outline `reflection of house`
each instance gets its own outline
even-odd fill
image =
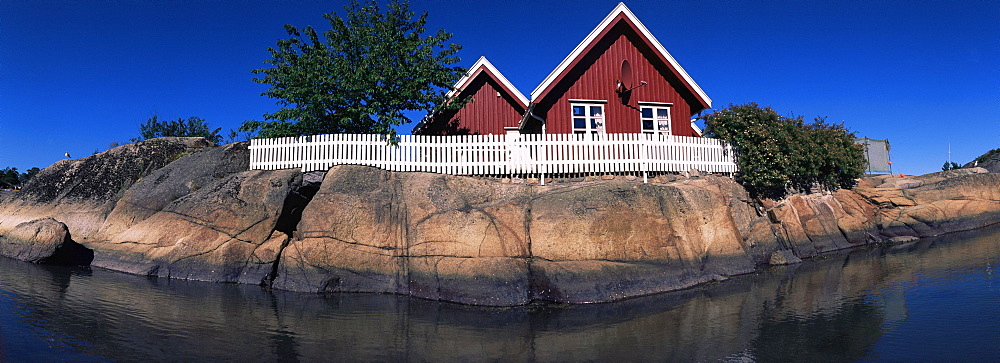
[[[472,96],[471,100],[460,111],[444,114],[436,114],[422,122],[414,129],[414,134],[503,134],[504,128],[518,127],[521,133],[582,134],[627,133],[659,133],[683,136],[700,136],[700,132],[688,120],[700,111],[711,107],[711,100],[648,30],[624,4],[619,4],[542,82],[531,94],[530,104],[484,57],[477,61],[466,76],[456,84],[452,97]]]

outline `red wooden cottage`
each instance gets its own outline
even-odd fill
[[[467,103],[459,110],[436,114],[421,121],[413,130],[414,134],[432,135],[503,134],[505,127],[517,126],[517,121],[521,119],[529,104],[528,100],[484,57],[480,57],[465,76],[456,83],[453,90],[447,96],[451,99],[468,99]]]
[[[624,4],[620,3],[542,82],[531,94],[530,104],[485,58],[480,58],[465,77],[456,84],[451,96],[472,95],[472,100],[459,111],[446,114],[435,114],[421,122],[414,130],[414,134],[503,134],[505,127],[518,127],[521,133],[599,134],[604,133],[661,133],[684,136],[700,136],[700,131],[689,122],[692,116],[705,109],[711,108],[711,100],[678,63]]]

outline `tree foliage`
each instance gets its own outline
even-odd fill
[[[0,170],[0,189],[19,189],[41,170],[37,167],[33,167],[22,173],[19,173],[17,168],[13,167],[8,167]]]
[[[155,115],[140,125],[140,139],[133,139],[133,141],[143,140],[160,137],[204,137],[214,143],[218,143],[222,141],[222,137],[219,133],[221,128],[211,130],[209,125],[202,119],[198,117],[191,117],[186,120],[180,118],[170,121],[160,121],[156,115]]]
[[[816,118],[812,123],[806,124],[801,117],[788,117],[780,115],[769,107],[760,108],[755,102],[744,105],[733,105],[700,118],[706,121],[706,136],[721,138],[733,145],[740,170],[736,178],[756,197],[781,198],[789,192],[810,192],[816,187],[827,190],[852,187],[865,170],[866,164],[862,147],[854,143],[854,134],[840,124],[829,124],[822,118]]]
[[[942,167],[942,171],[954,170],[955,169],[959,169],[962,167],[958,164],[959,163],[946,161],[943,165]]]
[[[389,3],[383,12],[372,0],[362,5],[356,1],[345,7],[346,15],[342,17],[335,13],[323,14],[332,28],[321,35],[311,26],[300,29],[290,25],[284,26],[291,39],[277,40],[277,48],[268,48],[273,58],[264,61],[273,67],[252,70],[254,74],[263,75],[252,80],[272,87],[261,95],[277,99],[282,108],[276,112],[264,115],[265,121],[246,121],[240,128],[245,131],[259,131],[259,137],[276,137],[328,133],[369,133],[394,134],[392,127],[412,122],[403,112],[418,110],[430,111],[449,103],[443,102],[445,93],[464,73],[465,69],[449,66],[460,60],[455,55],[461,47],[456,44],[445,44],[453,35],[441,30],[429,36],[424,36],[427,12],[416,18],[405,1],[396,0]]]

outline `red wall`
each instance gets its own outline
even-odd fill
[[[671,103],[671,128],[674,135],[697,136],[690,126],[691,106],[672,84],[683,87],[681,83],[665,64],[655,58],[647,58],[635,44],[643,44],[635,33],[622,23],[609,30],[608,36],[601,39],[587,55],[582,55],[577,65],[541,100],[534,100],[539,103],[536,114],[544,115],[547,133],[572,133],[570,99],[605,100],[605,129],[607,133],[641,133],[639,102]],[[634,88],[641,81],[647,81],[647,85],[633,89],[628,105],[634,108],[624,105],[615,91],[616,82],[620,77],[622,60],[628,60],[632,69]],[[645,52],[655,52],[651,48]]]
[[[525,109],[502,88],[502,86],[484,72],[479,73],[463,90],[459,97],[472,94],[472,100],[456,113],[439,116],[419,134],[432,135],[489,134],[501,135],[505,133],[503,128],[517,126]],[[501,96],[497,96],[498,91]]]

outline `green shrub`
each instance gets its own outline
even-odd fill
[[[817,118],[810,124],[804,123],[801,116],[795,117],[782,116],[769,107],[760,107],[755,102],[744,105],[733,105],[700,118],[707,122],[706,136],[723,139],[733,146],[740,170],[736,178],[754,197],[781,198],[792,192],[812,192],[814,188],[829,190],[854,187],[855,180],[865,172],[865,161],[863,149],[854,143],[854,135],[841,124],[827,124],[824,118]]]
[[[211,130],[208,124],[205,120],[198,117],[191,117],[186,120],[181,118],[170,121],[160,121],[156,115],[154,115],[140,126],[140,138],[131,141],[137,141],[160,137],[204,137],[210,141],[217,144],[223,140],[220,134],[221,128]]]

